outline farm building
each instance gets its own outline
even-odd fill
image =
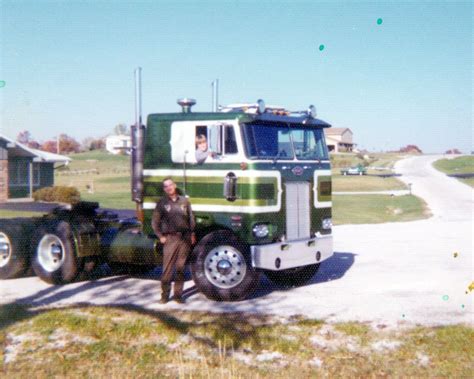
[[[59,163],[66,164],[72,159],[64,156],[30,148],[6,137],[0,134],[0,202],[4,202],[10,199],[31,197],[33,192],[37,189],[54,185],[54,166]]]
[[[348,128],[328,128],[324,130],[324,131],[328,148],[330,152],[336,152],[334,153],[345,152],[352,152],[356,144],[353,141],[353,132]]]

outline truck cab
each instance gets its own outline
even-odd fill
[[[220,300],[240,299],[248,295],[254,286],[259,272],[264,272],[272,281],[285,285],[303,284],[314,275],[320,263],[333,254],[331,227],[331,178],[330,163],[323,130],[331,125],[317,118],[313,106],[304,112],[292,112],[280,107],[267,107],[261,100],[253,104],[235,104],[222,108],[219,112],[191,113],[192,101],[181,100],[182,113],[149,114],[144,134],[143,189],[144,234],[152,235],[151,220],[154,207],[163,195],[161,182],[169,176],[175,181],[182,194],[189,198],[196,218],[198,242],[192,254],[193,276],[198,288],[208,296]],[[197,146],[199,141],[206,141],[207,146]]]

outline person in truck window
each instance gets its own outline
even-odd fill
[[[162,183],[165,194],[157,204],[154,210],[152,218],[152,227],[156,235],[163,245],[163,271],[161,279],[161,287],[162,291],[160,303],[164,304],[168,302],[171,288],[171,283],[174,271],[176,270],[174,285],[174,300],[179,303],[184,303],[183,295],[185,266],[187,258],[192,246],[196,243],[196,239],[194,231],[195,225],[195,221],[189,200],[184,196],[178,194],[175,182],[170,178],[165,178]]]
[[[208,145],[206,136],[202,134],[200,134],[196,136],[196,149],[195,154],[196,160],[198,164],[203,164],[207,158],[208,156],[215,157],[215,154],[208,149]]]

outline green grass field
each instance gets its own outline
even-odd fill
[[[136,204],[131,201],[130,182],[130,165],[128,156],[110,154],[104,151],[94,151],[90,152],[70,155],[73,160],[67,167],[58,171],[55,177],[55,181],[56,185],[74,186],[81,192],[81,199],[87,201],[96,201],[100,203],[101,207],[107,208],[124,209],[134,209]]]
[[[474,156],[465,156],[452,159],[442,159],[434,162],[433,166],[437,169],[447,174],[474,173]],[[462,179],[464,178],[459,178],[460,181],[474,187],[474,178],[470,178]]]
[[[388,177],[386,178],[374,176],[358,175],[351,176],[351,175],[344,176],[339,174],[333,174],[332,179],[332,188],[334,192],[347,192],[370,191],[377,191],[400,190],[407,189],[406,185],[395,177]]]
[[[72,155],[73,161],[66,172],[59,172],[55,179],[57,185],[71,185],[79,189],[83,200],[99,202],[102,207],[120,209],[135,209],[135,205],[130,199],[130,179],[128,157],[111,155],[105,152],[91,152]],[[379,223],[389,221],[402,221],[427,217],[422,201],[411,196],[409,200],[398,198],[394,199],[389,196],[341,196],[333,197],[333,220],[335,224],[370,222]],[[333,177],[333,191],[377,191],[406,189],[405,185],[395,178],[384,178],[369,176],[342,176],[336,173]],[[382,154],[378,153],[370,155],[377,166],[386,167],[391,167],[397,159],[402,157],[398,154]],[[333,157],[339,163],[343,160],[351,160],[360,161],[356,154],[338,154]],[[80,170],[97,170],[83,173]]]
[[[151,311],[122,307],[76,307],[65,309],[40,309],[32,310],[20,305],[2,305],[0,309],[0,356],[2,376],[10,378],[34,377],[39,378],[61,377],[76,378],[90,377],[145,378],[167,377],[184,378],[259,378],[362,377],[472,377],[474,329],[461,325],[437,327],[417,327],[396,329],[374,328],[366,324],[356,322],[328,324],[318,320],[294,318],[284,323],[265,315],[221,314],[175,311]]]
[[[45,213],[37,212],[22,211],[10,210],[0,209],[0,219],[4,219],[20,217],[34,217],[41,216]]]
[[[430,216],[426,203],[421,199],[412,195],[397,196],[383,195],[333,195],[333,222],[335,225],[348,224],[365,224],[391,222],[409,221],[426,218]]]

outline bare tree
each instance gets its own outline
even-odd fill
[[[129,129],[126,124],[120,123],[121,124],[117,124],[114,128],[114,133],[117,135],[129,135],[130,133]]]

